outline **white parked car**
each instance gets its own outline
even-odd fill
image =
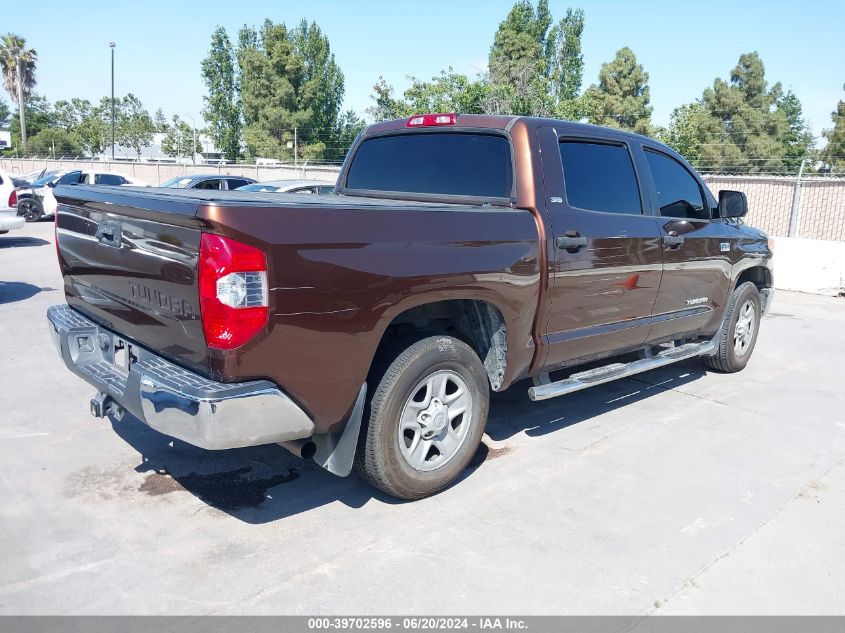
[[[14,185],[11,177],[4,171],[0,168],[0,234],[4,234],[11,230],[21,228],[24,224],[24,218],[18,217],[16,206],[16,194]]]
[[[131,177],[120,174],[91,170],[59,170],[45,173],[41,178],[32,183],[31,188],[18,189],[18,214],[24,217],[27,222],[36,221],[44,217],[54,216],[57,206],[57,202],[53,194],[53,188],[58,185],[75,184],[89,184],[111,186],[134,186],[147,187],[147,183]]]
[[[238,187],[239,191],[267,192],[284,193],[317,194],[320,195],[334,193],[334,189],[335,183],[326,181],[294,179],[288,180],[279,180],[253,183]]]

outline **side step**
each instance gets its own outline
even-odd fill
[[[669,348],[655,355],[628,363],[615,363],[605,366],[573,374],[567,378],[559,381],[536,385],[530,388],[528,392],[531,400],[536,401],[543,400],[567,394],[596,385],[633,375],[684,360],[713,352],[717,346],[712,340],[699,343],[689,343],[676,347]]]

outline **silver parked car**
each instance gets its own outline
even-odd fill
[[[279,180],[263,182],[258,182],[239,187],[238,191],[266,192],[287,193],[314,194],[322,195],[334,193],[334,182],[313,180],[304,180],[291,179],[287,180]]]

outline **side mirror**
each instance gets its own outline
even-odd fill
[[[47,186],[51,188],[55,188],[56,187],[56,183],[51,181],[47,183]]]
[[[747,195],[743,192],[727,190],[719,191],[718,204],[720,218],[737,218],[745,216],[748,212]]]

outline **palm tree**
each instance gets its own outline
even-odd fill
[[[25,119],[25,103],[36,84],[35,73],[37,58],[37,52],[33,49],[27,49],[25,39],[12,33],[7,33],[2,39],[0,46],[0,65],[3,75],[4,86],[18,106],[22,146],[25,150],[27,141]]]

